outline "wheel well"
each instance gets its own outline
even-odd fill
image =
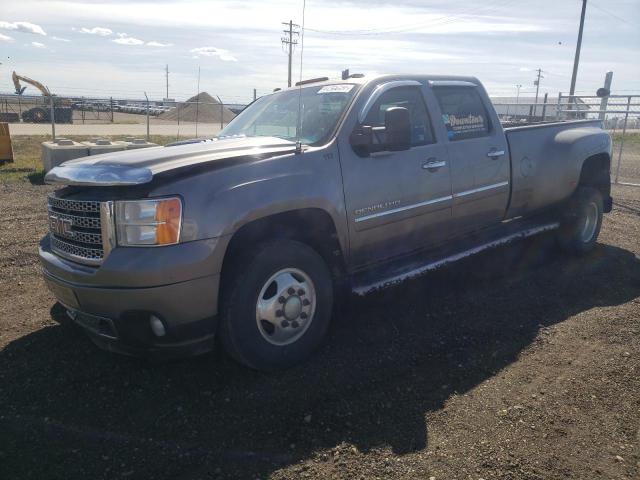
[[[244,225],[237,231],[233,235],[225,253],[222,268],[222,276],[226,272],[242,252],[261,242],[278,238],[296,240],[308,245],[316,251],[325,261],[334,277],[338,277],[344,274],[346,269],[343,253],[339,242],[335,225],[328,213],[320,209],[310,208],[284,212],[256,220]]]
[[[602,153],[587,158],[583,164],[579,181],[579,185],[584,186],[589,186],[598,189],[601,193],[604,199],[609,198],[611,189],[610,176],[610,166],[611,162],[608,154]]]

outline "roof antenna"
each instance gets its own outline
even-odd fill
[[[306,0],[303,0],[302,22],[301,31],[301,46],[300,59],[299,80],[300,78],[299,87],[298,110],[297,120],[296,135],[296,142],[295,151],[297,154],[302,153],[302,145],[300,139],[300,134],[302,123],[301,115],[302,111],[302,74],[303,60],[304,44],[305,22],[305,18]]]

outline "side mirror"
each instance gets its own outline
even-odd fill
[[[408,109],[403,107],[390,107],[385,112],[385,148],[391,151],[398,151],[410,149],[411,139],[410,116]]]
[[[355,153],[360,156],[367,156],[370,152],[373,142],[373,134],[371,126],[358,126],[351,134],[349,140],[352,147]]]

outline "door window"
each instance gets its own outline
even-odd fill
[[[384,127],[386,110],[393,107],[403,107],[409,110],[411,125],[411,146],[416,146],[434,143],[434,139],[431,126],[424,101],[421,93],[417,87],[397,87],[383,93],[369,111],[363,124],[375,127]],[[384,139],[380,138],[375,134],[374,143],[384,143]]]
[[[443,86],[441,87],[434,87],[433,91],[441,108],[442,118],[447,130],[448,138],[453,141],[488,136],[490,129],[490,124],[486,109],[478,92],[474,87],[459,87]]]

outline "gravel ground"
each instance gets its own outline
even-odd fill
[[[337,312],[326,346],[306,364],[275,376],[243,370],[219,352],[198,358],[157,364],[100,352],[73,326],[67,323],[39,276],[36,245],[45,228],[45,197],[49,187],[18,184],[0,186],[0,284],[2,291],[0,326],[0,479],[235,478],[297,479],[301,478],[532,479],[638,479],[640,469],[640,188],[614,188],[615,211],[606,216],[597,250],[581,259],[558,255],[544,236],[488,253],[419,279],[350,303]]]

